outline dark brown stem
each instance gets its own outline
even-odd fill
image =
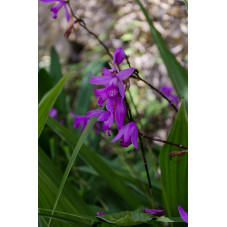
[[[96,38],[99,42],[105,49],[107,53],[110,57],[110,58],[114,58],[113,57],[108,48],[99,38],[98,35],[97,35],[89,29],[87,27],[84,21],[76,16],[74,13],[70,4],[70,1],[68,1],[68,5],[70,9],[71,13],[74,18],[76,18],[77,22],[79,22],[79,25],[84,28],[87,32]]]
[[[173,108],[177,113],[178,111],[178,110],[176,106],[175,107],[174,103],[169,100],[169,98],[158,89],[151,84],[146,81],[139,76],[138,77],[138,73],[137,76],[130,76],[131,78],[136,79],[142,81],[146,84],[153,90],[154,90],[159,94],[165,99],[168,101],[168,102]]]
[[[188,150],[188,148],[182,145],[178,144],[177,144],[163,140],[158,138],[152,137],[147,136],[142,134],[143,133],[138,133],[145,138],[150,139],[150,140],[159,142],[167,144],[178,147],[183,149]]]
[[[149,174],[147,163],[146,159],[143,145],[143,141],[141,136],[139,133],[139,139],[141,147],[142,155],[143,159],[146,172],[149,185],[150,190],[152,190],[152,187]]]

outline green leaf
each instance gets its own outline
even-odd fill
[[[186,6],[187,12],[188,10],[188,1],[186,0],[184,0]]]
[[[46,221],[43,217],[39,216],[38,217],[38,227],[47,227],[48,225]]]
[[[185,222],[179,217],[160,217],[156,219],[156,221],[161,222]]]
[[[178,205],[182,206],[184,210],[188,211],[187,210],[188,204],[188,154],[186,153],[181,156],[178,162],[178,157],[174,157],[171,161],[169,156],[170,152],[184,150],[179,148],[165,144],[162,148],[160,154],[161,181],[162,181],[165,206],[168,212],[168,216],[173,217],[179,216]],[[188,147],[188,123],[184,107],[184,103],[182,102],[180,109],[171,129],[170,133],[167,139],[167,141],[182,145]]]
[[[42,97],[43,97],[45,93],[49,91],[52,87],[52,81],[50,76],[48,72],[44,69],[40,69],[38,73],[38,101],[39,103]]]
[[[126,211],[118,213],[110,214],[103,215],[98,217],[99,219],[103,220],[108,223],[117,225],[118,226],[132,226],[150,222],[153,218],[154,220],[154,216],[143,212],[142,212],[141,209],[134,211]],[[151,226],[153,226],[152,224]]]
[[[56,99],[60,93],[62,89],[64,84],[69,77],[71,75],[69,74],[65,76],[47,93],[46,94],[42,99],[39,104],[38,109],[38,135],[39,137],[41,133],[45,124],[47,118],[50,110],[53,106]]]
[[[131,207],[135,209],[141,205],[141,203],[140,199],[137,195],[137,194],[132,191],[112,169],[106,162],[97,155],[94,151],[90,149],[84,144],[83,144],[81,148],[81,150],[79,154],[87,164],[91,166],[99,175],[100,177],[106,181],[106,182],[111,188],[113,190],[119,195],[120,195],[122,199],[128,203]],[[77,144],[78,140],[78,138],[70,131],[60,124],[54,120],[50,118],[48,118],[47,125],[54,131],[64,140],[68,143],[71,148],[72,148]]]
[[[95,216],[82,215],[74,214],[66,212],[55,211],[55,215],[51,215],[51,210],[47,209],[39,209],[39,217],[46,217],[51,218],[57,220],[61,222],[63,222],[75,225],[80,227],[85,226],[89,226],[93,225],[98,222],[99,222],[96,218]]]
[[[154,40],[158,47],[161,56],[163,60],[169,75],[170,79],[171,79],[175,89],[179,96],[182,98],[184,97],[185,103],[186,108],[187,108],[188,96],[188,77],[187,72],[184,67],[182,67],[175,57],[168,49],[163,39],[160,34],[154,26],[152,21],[149,17],[148,13],[147,12],[140,1],[141,0],[136,0],[139,5],[146,18],[146,19],[149,24],[151,33]]]
[[[58,53],[56,51],[54,47],[51,47],[51,59],[50,70],[50,74],[52,78],[52,86],[53,86],[62,78],[61,65],[59,59]],[[64,90],[63,90],[57,99],[55,103],[55,107],[61,112],[64,114],[66,114],[66,108],[65,95]]]
[[[58,203],[60,197],[67,179],[70,171],[79,152],[81,147],[83,144],[89,133],[94,125],[96,121],[96,118],[91,118],[89,122],[85,128],[77,143],[76,142],[75,147],[71,156],[68,164],[65,171],[62,179],[60,185],[57,195],[52,212],[51,214],[53,215]],[[49,224],[50,227],[51,222],[51,218]]]
[[[58,190],[62,177],[62,175],[60,171],[50,158],[45,154],[43,150],[39,147],[38,158],[38,198],[39,210],[46,209],[52,209],[57,195]],[[73,186],[69,183],[66,183],[61,197],[57,206],[58,210],[75,214],[83,214],[94,215],[93,211],[90,208],[84,201],[75,189],[75,186]]]

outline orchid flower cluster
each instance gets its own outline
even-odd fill
[[[125,125],[124,126],[124,121],[126,114],[126,106],[124,102],[125,94],[125,86],[128,87],[128,77],[134,72],[135,68],[129,68],[122,70],[118,70],[119,66],[122,63],[126,56],[122,48],[117,48],[114,52],[113,60],[113,64],[110,64],[111,69],[107,69],[106,67],[103,67],[102,75],[94,77],[90,71],[91,78],[89,82],[95,85],[104,85],[104,88],[97,89],[93,89],[93,90],[97,97],[97,103],[99,107],[103,108],[104,102],[105,104],[106,110],[92,110],[87,112],[87,116],[82,116],[75,114],[71,112],[71,115],[75,118],[74,125],[75,128],[82,126],[82,132],[89,121],[91,117],[97,117],[99,122],[103,122],[102,130],[106,132],[107,136],[111,136],[110,129],[115,120],[118,131],[116,137],[110,142],[114,142],[121,139],[120,145],[127,147],[132,143],[137,150],[138,148],[138,131],[137,126],[135,122],[131,122]],[[95,125],[96,131],[97,133],[97,125]]]
[[[130,75],[134,72],[135,68],[129,68],[122,70],[120,70],[119,66],[122,62],[126,56],[122,48],[117,48],[114,52],[113,60],[113,64],[110,64],[111,69],[103,68],[102,75],[94,77],[90,71],[90,74],[92,77],[89,82],[95,85],[104,85],[104,88],[97,89],[93,89],[97,97],[97,102],[98,106],[102,108],[104,103],[105,103],[106,110],[92,110],[87,113],[89,117],[97,117],[99,121],[103,122],[102,129],[110,137],[110,128],[115,120],[118,131],[116,137],[110,142],[114,142],[121,139],[120,144],[125,147],[130,146],[128,145],[133,144],[136,149],[138,149],[138,131],[137,126],[135,122],[131,122],[125,125],[124,126],[124,121],[126,114],[126,106],[124,101],[125,95],[125,86],[128,87],[128,79]]]

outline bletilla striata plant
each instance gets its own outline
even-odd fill
[[[110,69],[103,67],[102,75],[100,76],[93,77],[92,73],[89,73],[92,77],[89,82],[96,85],[104,85],[106,88],[97,89],[93,89],[97,97],[97,104],[101,107],[103,107],[104,102],[106,110],[92,110],[87,113],[89,117],[97,117],[99,121],[103,122],[102,129],[110,137],[110,128],[115,121],[117,126],[118,132],[117,136],[110,142],[114,142],[121,139],[120,145],[127,147],[132,143],[137,150],[138,148],[138,131],[137,126],[135,122],[131,122],[125,125],[124,124],[126,113],[126,106],[124,102],[125,94],[125,87],[127,87],[127,78],[134,72],[135,68],[129,68],[122,70],[120,70],[119,66],[125,58],[125,54],[122,48],[117,48],[114,52],[113,60],[113,64],[114,65],[110,64]]]

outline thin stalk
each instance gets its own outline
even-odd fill
[[[169,98],[158,89],[151,84],[146,81],[143,79],[137,74],[137,76],[130,76],[131,78],[139,80],[143,82],[149,86],[152,90],[154,90],[165,99],[168,101],[168,102],[177,113],[178,111],[178,110],[176,106],[175,106],[173,102],[171,102]]]
[[[171,142],[160,139],[159,138],[151,137],[144,135],[141,133],[140,132],[141,136],[143,136],[145,138],[150,139],[150,140],[159,142],[167,144],[178,147],[183,149],[188,150],[188,148],[182,145],[173,143]]]

